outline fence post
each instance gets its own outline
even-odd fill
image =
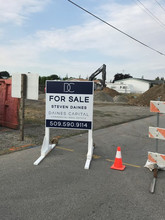
[[[20,107],[20,113],[19,111],[20,115],[20,140],[23,141],[24,141],[24,118],[25,106],[26,90],[27,77],[26,74],[21,74],[21,92]]]

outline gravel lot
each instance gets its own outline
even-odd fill
[[[41,145],[44,137],[45,131],[45,103],[44,94],[40,95],[40,96],[38,101],[26,100],[25,118],[24,141],[20,141],[20,131],[2,127],[0,127],[1,138],[0,141],[0,154],[9,153],[13,151],[18,150],[24,149],[28,147]],[[94,102],[94,115],[93,119],[94,121],[94,130],[111,126],[118,124],[127,122],[133,120],[135,120],[153,115],[149,112],[149,107],[137,106],[131,106],[124,103],[119,103],[117,104],[109,102]],[[80,134],[85,131],[79,130],[55,129],[50,129],[50,140],[54,137],[60,135],[62,139],[71,135]]]

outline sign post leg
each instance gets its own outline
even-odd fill
[[[56,145],[56,144],[49,145],[51,144],[49,144],[49,140],[50,132],[49,132],[50,130],[47,126],[45,129],[45,134],[43,142],[41,149],[41,155],[34,163],[34,165],[38,165],[46,156]]]
[[[90,164],[92,159],[93,153],[93,134],[92,130],[88,130],[88,150],[87,157],[84,169],[89,169]]]

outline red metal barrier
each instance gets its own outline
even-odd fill
[[[6,127],[12,128],[14,129],[18,129],[19,125],[19,106],[20,100],[17,98],[12,98],[11,95],[11,79],[3,80],[5,79],[0,79],[0,125]]]

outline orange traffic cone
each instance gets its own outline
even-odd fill
[[[126,167],[122,164],[121,149],[120,147],[117,147],[116,157],[114,163],[111,167],[111,169],[122,170],[126,169],[124,168]]]

